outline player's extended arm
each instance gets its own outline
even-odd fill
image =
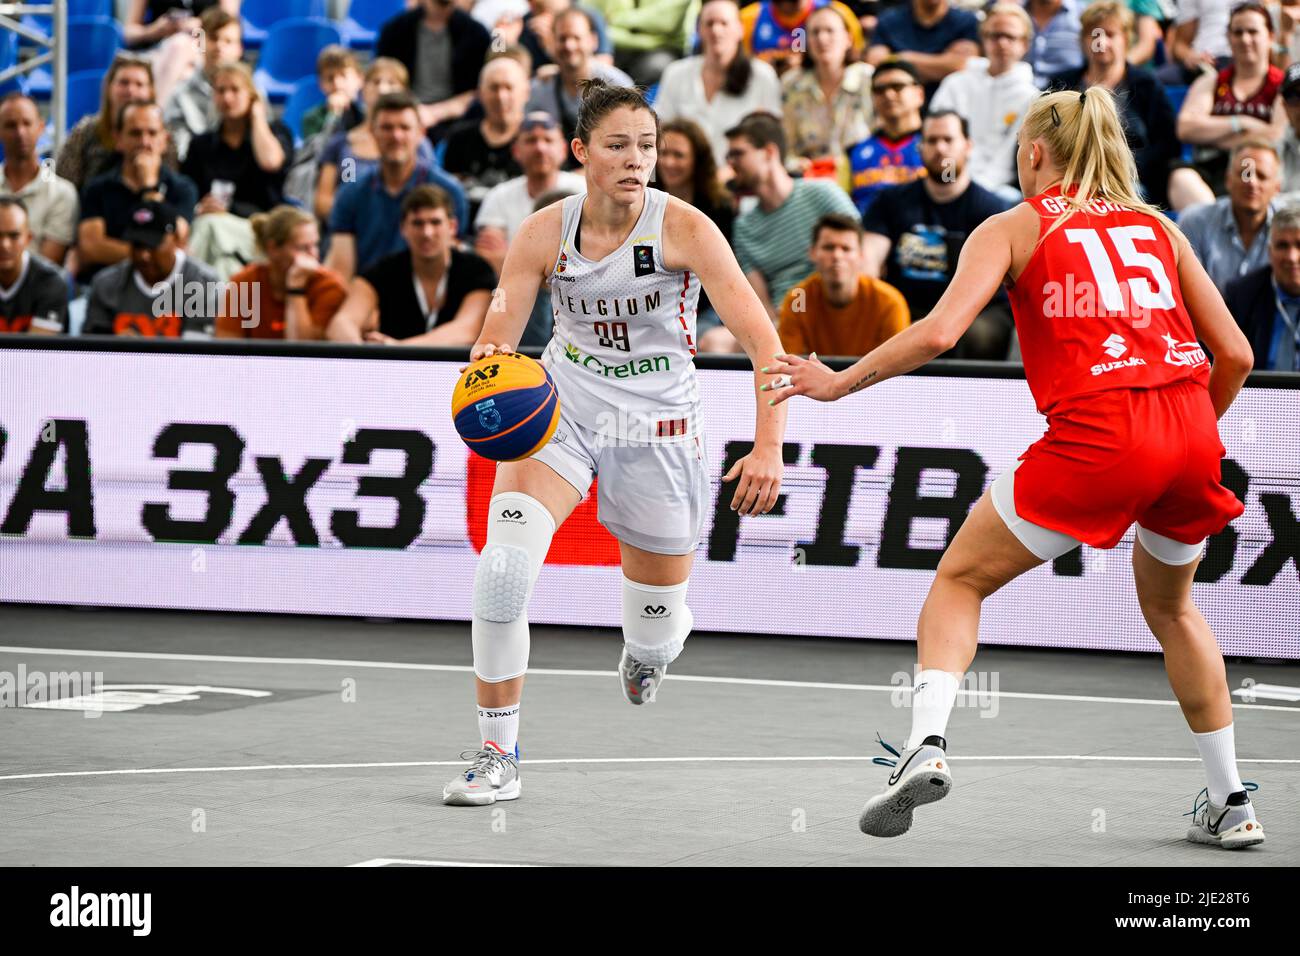
[[[470,352],[470,362],[496,353],[514,351],[527,324],[541,284],[554,264],[553,258],[559,246],[561,228],[562,204],[556,203],[528,216],[509,245],[482,329]]]
[[[849,368],[836,373],[818,359],[782,354],[764,370],[789,375],[789,386],[775,385],[773,403],[778,404],[795,395],[805,395],[821,401],[831,401],[921,366],[954,346],[995,293],[1012,263],[1012,238],[1017,216],[1024,218],[1018,207],[984,221],[969,237],[962,249],[955,275],[931,313],[881,344]]]
[[[694,270],[724,324],[744,349],[755,370],[755,439],[753,451],[739,461],[722,477],[724,482],[740,477],[730,506],[742,514],[767,513],[776,503],[783,472],[782,446],[786,423],[786,411],[762,401],[761,389],[772,377],[757,370],[767,358],[781,352],[781,343],[773,321],[716,225],[700,211],[674,200],[665,218],[665,230],[672,247],[664,249],[669,269],[684,263]]]
[[[1208,388],[1217,418],[1221,418],[1237,395],[1253,365],[1253,354],[1249,341],[1232,317],[1217,288],[1194,253],[1187,239],[1178,232],[1177,237],[1179,283],[1183,298],[1197,336],[1214,356]]]

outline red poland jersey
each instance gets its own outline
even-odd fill
[[[1040,412],[1047,414],[1063,400],[1095,391],[1130,388],[1149,389],[1192,378],[1208,383],[1209,366],[1205,352],[1199,345],[1182,298],[1171,239],[1156,217],[1096,199],[1047,234],[1065,207],[1058,185],[1029,200],[1040,215],[1040,241],[1022,274],[1008,289],[1028,383]]]

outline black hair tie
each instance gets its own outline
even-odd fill
[[[1086,91],[1081,91],[1080,93],[1079,102],[1082,107],[1086,103]]]

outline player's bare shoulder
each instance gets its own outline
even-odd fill
[[[696,267],[696,263],[701,256],[715,254],[718,248],[729,248],[724,237],[710,218],[699,209],[669,194],[664,214],[662,245],[665,266],[674,272]]]

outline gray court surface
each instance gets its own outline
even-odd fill
[[[903,866],[936,865],[1270,866],[1300,864],[1300,702],[1259,696],[1236,704],[1236,736],[1243,777],[1261,784],[1253,798],[1269,842],[1236,853],[1185,843],[1186,812],[1205,781],[1194,745],[1155,656],[984,647],[948,728],[955,786],[950,798],[919,811],[913,832],[891,841],[866,838],[855,825],[862,802],[883,787],[889,770],[872,765],[876,731],[898,746],[911,725],[907,703],[914,644],[694,634],[652,706],[632,707],[622,698],[615,674],[620,641],[615,631],[534,627],[531,666],[521,713],[522,799],[485,808],[444,807],[440,787],[462,767],[458,752],[477,745],[468,625],[7,606],[0,608],[0,680],[42,674],[89,672],[104,691],[100,715],[7,702],[0,712],[0,865],[362,865]],[[1284,662],[1229,661],[1229,686],[1300,686],[1300,667]]]

